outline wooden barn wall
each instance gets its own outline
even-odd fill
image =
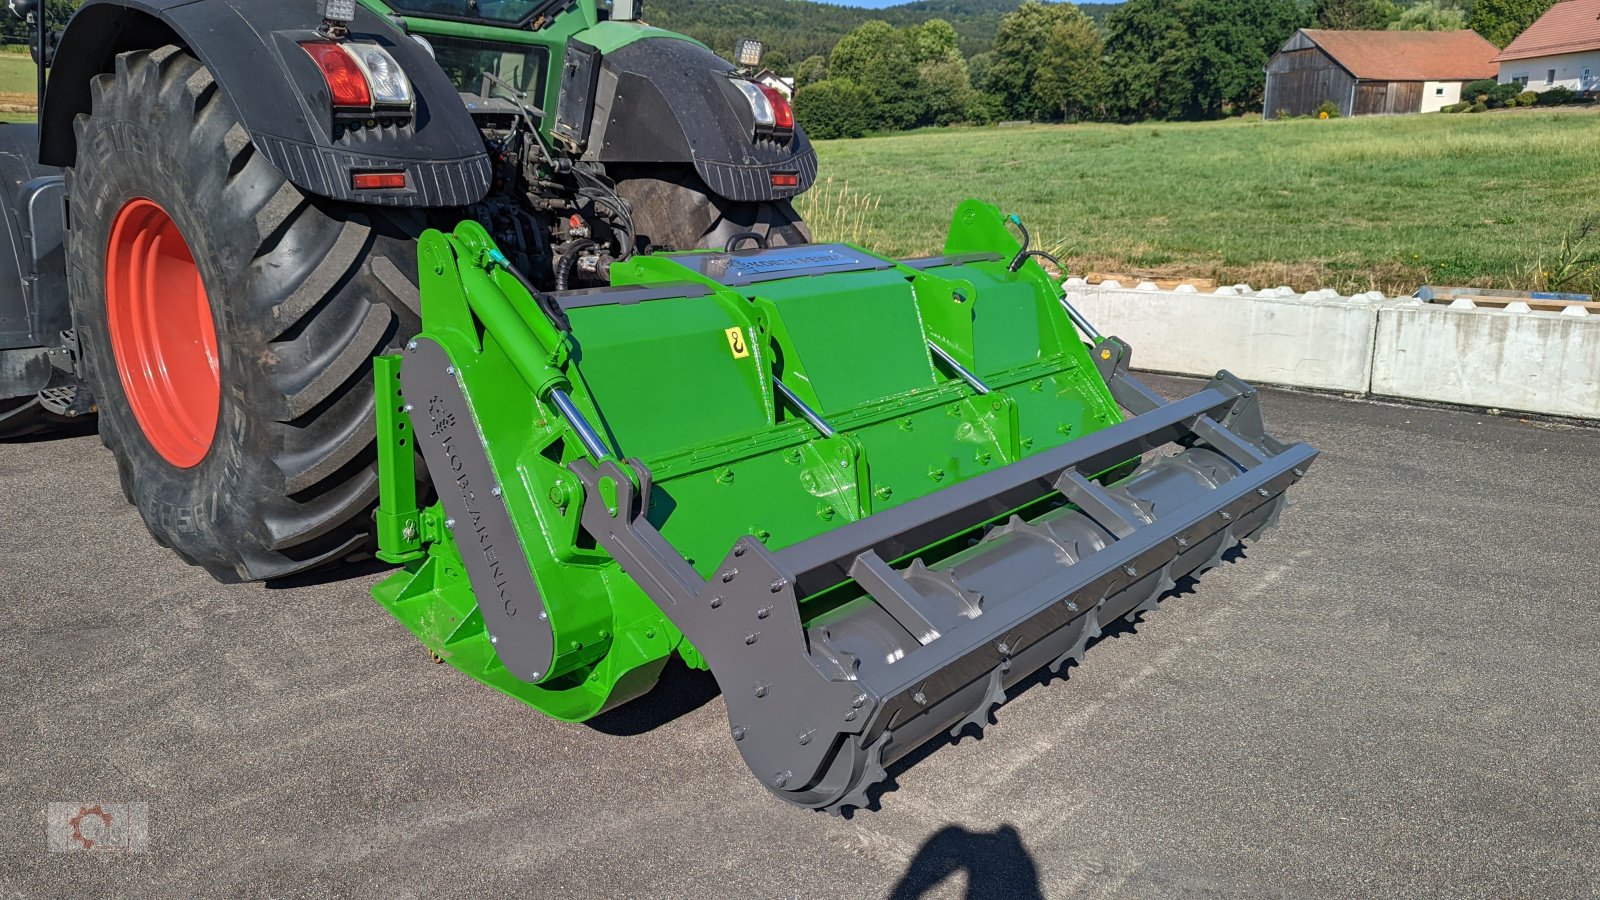
[[[1265,117],[1272,118],[1281,110],[1292,116],[1314,115],[1325,101],[1332,100],[1338,107],[1342,115],[1349,115],[1354,78],[1319,48],[1304,41],[1293,41],[1271,59],[1267,68],[1267,78],[1263,109]]]
[[[1421,107],[1423,86],[1422,82],[1363,82],[1357,86],[1353,115],[1388,115],[1420,112]]]

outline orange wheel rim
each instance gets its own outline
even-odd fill
[[[152,447],[168,462],[180,468],[190,468],[204,459],[214,439],[220,409],[220,381],[216,333],[206,291],[189,246],[174,221],[158,203],[138,197],[125,204],[113,221],[107,254],[106,291],[109,336],[119,376],[132,412]]]

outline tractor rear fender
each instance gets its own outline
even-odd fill
[[[178,43],[204,63],[259,151],[296,186],[309,193],[340,200],[395,206],[460,206],[481,200],[489,187],[490,165],[478,132],[452,84],[426,50],[385,19],[358,5],[351,27],[351,39],[376,42],[386,48],[410,78],[417,101],[413,117],[397,125],[343,127],[334,122],[329,90],[315,62],[296,45],[316,39],[321,20],[315,0],[275,0],[269,4],[244,0],[90,0],[70,22],[62,38],[46,94],[39,159],[50,166],[72,166],[76,157],[75,116],[91,112],[91,82],[98,74],[114,72],[118,54]],[[351,186],[352,169],[403,170],[410,176],[406,189],[356,192]]]

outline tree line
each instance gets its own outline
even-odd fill
[[[882,19],[863,23],[841,37],[827,54],[813,54],[794,65],[796,114],[809,134],[820,139],[860,136],[869,132],[961,123],[984,124],[1005,121],[1134,121],[1152,119],[1209,119],[1260,111],[1269,57],[1299,28],[1449,30],[1471,27],[1502,47],[1542,14],[1555,0],[1422,0],[1403,7],[1390,0],[1315,0],[1309,7],[1296,0],[1126,0],[1097,22],[1075,4],[1027,1],[1001,18],[989,49],[966,56],[954,26],[940,18],[898,27]]]

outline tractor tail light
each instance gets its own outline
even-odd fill
[[[311,42],[300,45],[315,60],[330,90],[333,107],[341,109],[371,109],[373,104],[372,91],[362,70],[354,57],[345,51],[342,45],[328,42]]]
[[[792,130],[794,126],[794,117],[792,107],[788,99],[780,91],[765,85],[758,85],[758,88],[767,99],[773,111],[774,124],[777,130],[783,131]]]

